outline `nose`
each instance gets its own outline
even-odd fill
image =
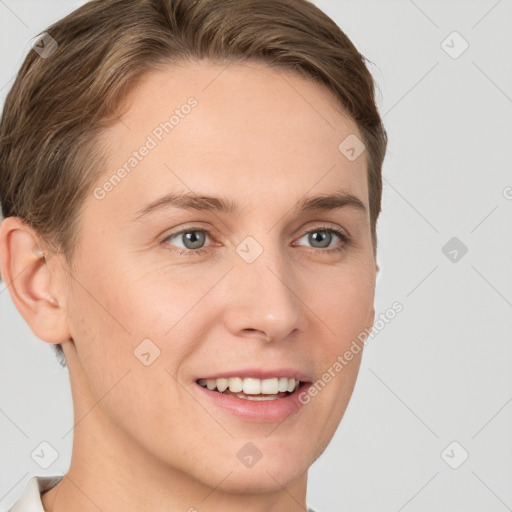
[[[288,338],[302,330],[307,319],[305,312],[307,299],[304,279],[300,279],[298,272],[291,266],[287,256],[282,249],[265,247],[260,256],[254,261],[250,263],[235,255],[235,267],[230,273],[226,285],[230,289],[224,296],[229,297],[225,302],[224,317],[226,325],[231,334],[240,337],[255,337],[267,342],[272,342]]]

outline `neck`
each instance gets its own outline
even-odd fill
[[[269,472],[258,473],[268,475],[268,482],[259,482],[261,489],[253,482],[244,486],[237,485],[243,472],[245,480],[249,470],[238,465],[223,471],[220,479],[216,474],[210,483],[193,478],[193,468],[186,472],[157,457],[107,418],[101,407],[88,393],[83,381],[79,381],[75,378],[71,384],[75,408],[73,438],[73,451],[69,470],[62,480],[52,489],[41,495],[45,512],[62,512],[70,510],[85,512],[107,511],[112,512],[134,512],[144,510],[151,512],[166,512],[170,510],[222,512],[238,512],[242,510],[249,512],[303,512],[306,507],[307,472],[283,487]],[[194,464],[200,464],[200,453]]]

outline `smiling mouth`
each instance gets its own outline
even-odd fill
[[[295,393],[302,383],[302,382],[293,378],[281,377],[275,377],[266,379],[233,377],[231,378],[205,379],[199,379],[195,382],[201,386],[210,390],[221,394],[234,396],[243,399],[253,401],[276,400],[286,397]]]

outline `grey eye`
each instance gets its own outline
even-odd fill
[[[312,248],[324,249],[330,246],[330,245],[333,240],[333,234],[341,240],[343,240],[343,238],[337,230],[324,228],[326,229],[318,229],[312,230],[302,236],[300,240],[307,237],[308,243],[312,244]]]
[[[205,244],[206,236],[206,231],[193,229],[188,229],[174,234],[169,236],[165,241],[169,241],[176,238],[184,244],[182,248],[191,250],[196,249],[200,249]]]

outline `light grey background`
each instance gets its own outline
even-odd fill
[[[321,512],[350,511],[512,511],[512,107],[512,4],[510,0],[447,1],[405,0],[315,0],[316,4],[335,20],[372,64],[370,68],[380,86],[379,104],[390,139],[384,170],[383,212],[379,222],[379,263],[381,267],[375,301],[377,316],[398,300],[405,308],[368,343],[352,401],[331,444],[310,470],[308,502]],[[14,307],[4,283],[0,287],[0,504],[8,506],[21,494],[30,476],[65,472],[69,466],[72,442],[72,407],[67,370],[60,367],[50,347],[35,337]],[[0,102],[4,99],[33,37],[49,24],[83,3],[78,1],[0,0]],[[46,471],[38,467],[30,454],[43,440],[57,449],[59,457]],[[441,250],[454,236],[469,250],[454,263]],[[449,466],[459,465],[466,451],[470,456],[456,470]]]

